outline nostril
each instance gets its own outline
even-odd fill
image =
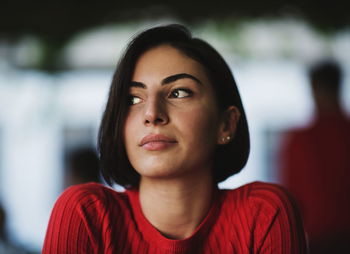
[[[159,124],[166,124],[167,120],[168,122],[168,117],[166,109],[163,104],[162,105],[159,101],[156,103],[151,103],[151,102],[148,104],[149,106],[145,108],[144,117],[144,124],[150,125]]]
[[[149,119],[145,119],[145,123],[148,124],[152,123],[155,124],[160,123],[164,123],[165,121],[163,118],[159,117],[152,119],[147,118]]]

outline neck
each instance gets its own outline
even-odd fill
[[[212,180],[211,174],[202,172],[199,176],[192,176],[191,179],[162,179],[142,178],[140,184],[140,202],[142,210],[147,220],[165,236],[171,239],[183,239],[190,236],[205,217],[209,210],[211,205],[214,186]]]
[[[334,113],[340,112],[341,110],[340,101],[338,96],[333,94],[323,93],[320,92],[316,94],[315,93],[314,98],[315,106],[317,114],[322,116],[324,115],[328,115]]]
[[[340,105],[338,103],[334,103],[326,104],[325,103],[317,105],[316,109],[316,113],[317,115],[322,117],[325,116],[337,114],[342,112]]]

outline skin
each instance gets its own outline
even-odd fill
[[[212,168],[213,154],[216,146],[228,143],[227,136],[233,137],[240,111],[235,107],[231,106],[224,112],[219,112],[213,89],[203,66],[171,46],[161,45],[147,51],[141,55],[136,64],[130,89],[131,103],[125,123],[124,140],[128,157],[132,165],[141,176],[139,189],[141,208],[148,221],[167,237],[174,239],[182,239],[190,236],[206,215],[210,207],[214,185],[211,172]]]

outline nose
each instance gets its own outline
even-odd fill
[[[165,103],[155,98],[153,99],[149,99],[146,104],[144,116],[145,116],[144,120],[144,124],[147,125],[163,125],[168,123],[169,119]]]

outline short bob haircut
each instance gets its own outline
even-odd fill
[[[127,188],[137,187],[141,177],[131,165],[127,156],[123,139],[123,129],[129,106],[128,99],[129,88],[136,63],[141,54],[154,47],[165,44],[173,47],[192,59],[198,62],[205,67],[206,73],[214,88],[216,99],[221,112],[225,111],[230,105],[236,106],[239,110],[241,115],[238,124],[235,135],[232,141],[225,145],[218,145],[214,155],[213,176],[215,183],[219,183],[230,176],[239,172],[246,164],[249,154],[250,147],[248,126],[245,113],[237,87],[233,76],[227,64],[217,51],[211,46],[203,40],[197,38],[193,38],[188,29],[181,25],[173,24],[172,25],[160,26],[149,29],[137,35],[129,44],[124,54],[121,58],[114,74],[109,93],[108,99],[101,123],[98,136],[98,151],[99,151],[102,175],[109,185],[116,183]]]

